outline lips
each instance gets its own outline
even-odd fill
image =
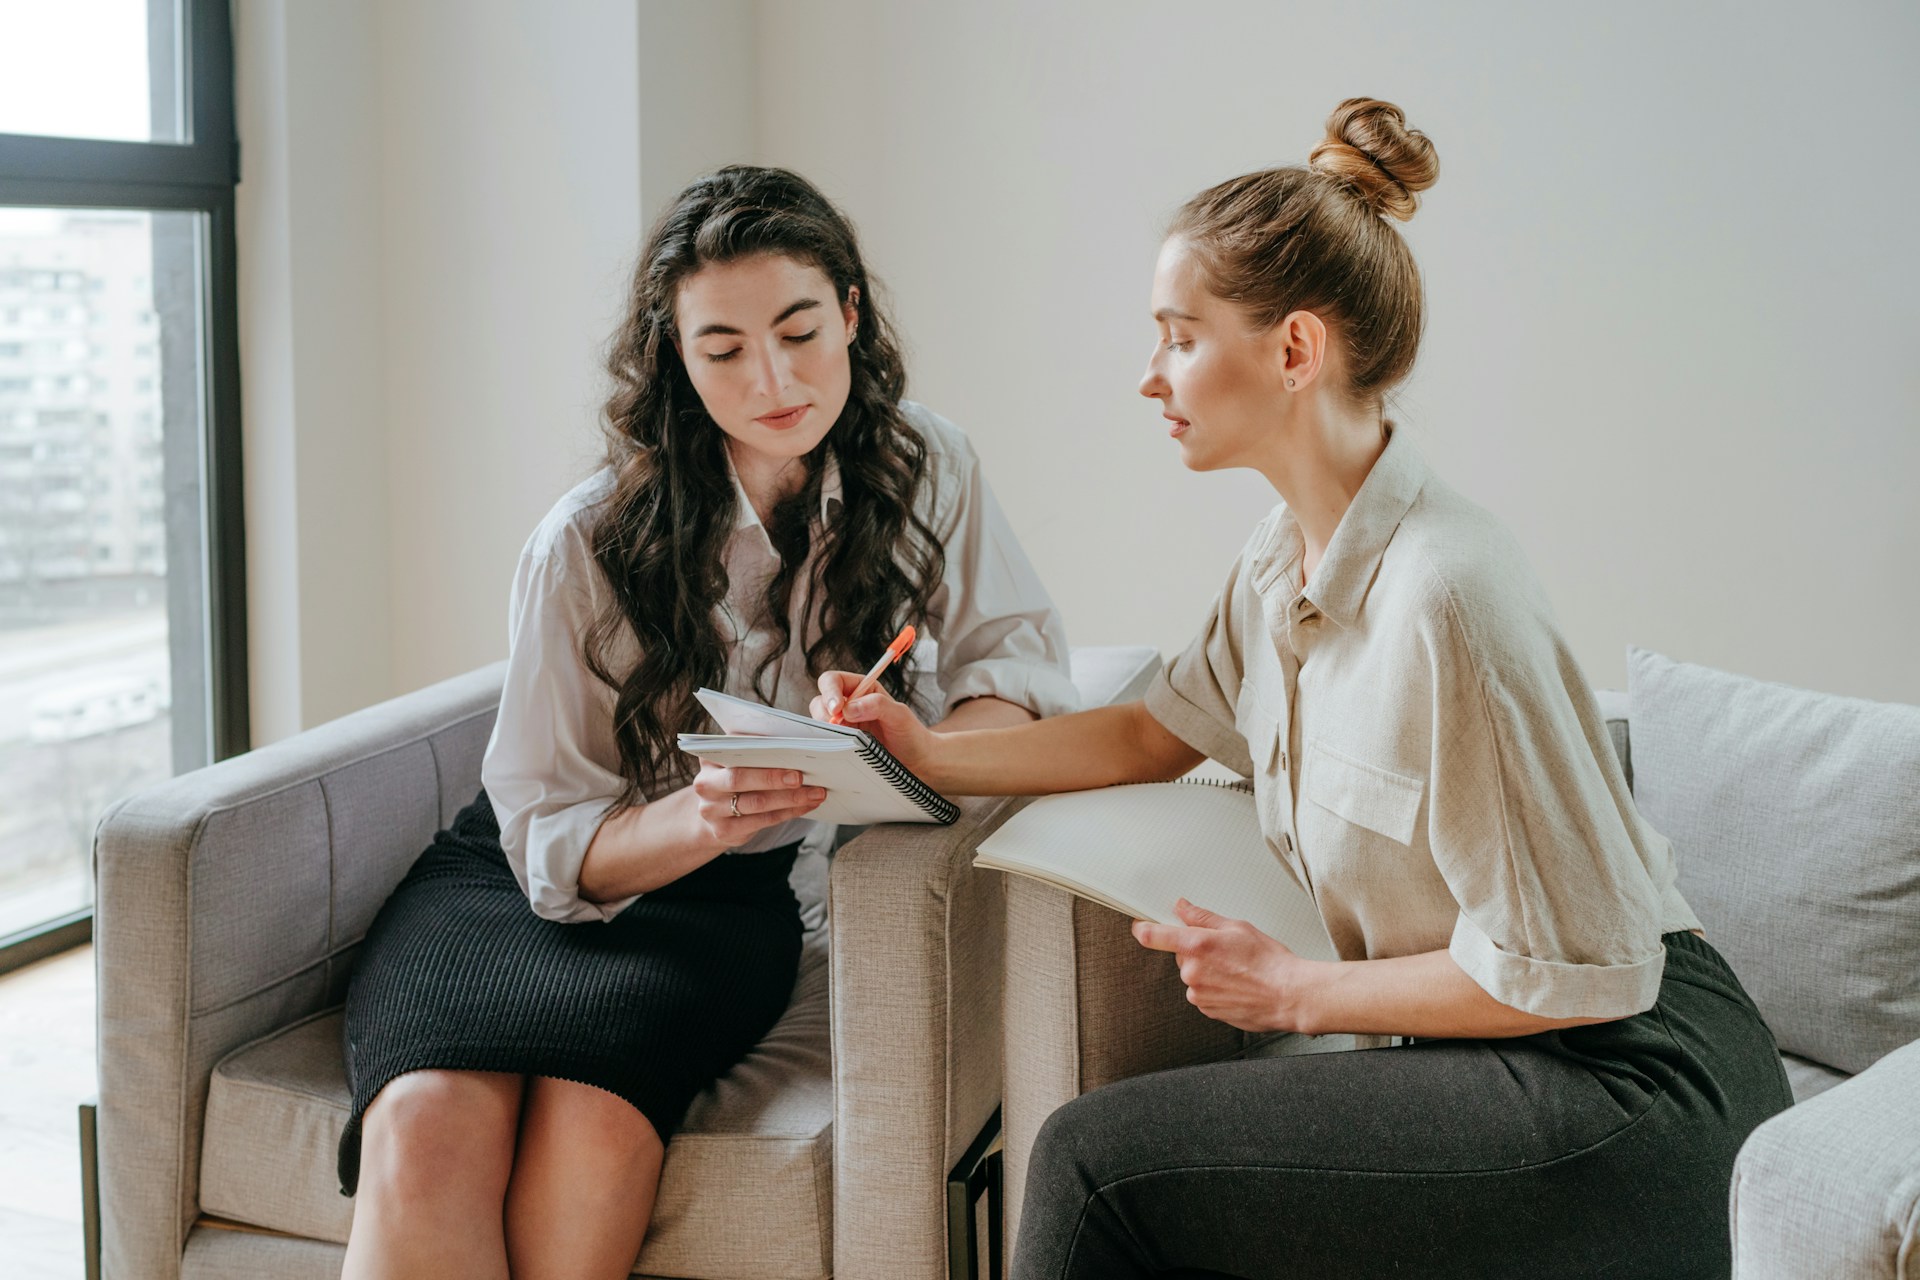
[[[805,416],[811,406],[806,404],[796,406],[756,418],[757,423],[774,430],[785,430],[797,425]]]
[[[1169,435],[1174,438],[1178,438],[1186,433],[1190,428],[1190,422],[1170,414],[1162,414],[1172,424],[1169,430]]]

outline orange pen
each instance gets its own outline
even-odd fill
[[[848,695],[842,699],[830,717],[829,722],[835,724],[844,724],[844,709],[850,702],[870,691],[886,668],[904,654],[915,642],[916,634],[914,626],[908,623],[899,633],[882,656]]]

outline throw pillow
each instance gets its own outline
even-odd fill
[[[1817,693],[1729,674],[1631,647],[1628,654],[1634,793],[1642,814],[1673,842],[1681,891],[1766,1018],[1783,1050],[1853,1073],[1920,1036],[1920,708]]]

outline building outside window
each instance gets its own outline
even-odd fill
[[[137,789],[246,748],[246,718],[233,232],[235,148],[227,7],[201,0],[63,0],[56,4],[0,3],[0,971],[89,936],[91,832],[108,806]]]
[[[0,209],[0,937],[16,934],[90,906],[89,849],[92,824],[113,799],[172,773],[162,449],[159,436],[143,424],[159,414],[157,347],[144,339],[152,300],[153,213],[119,210]]]

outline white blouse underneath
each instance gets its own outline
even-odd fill
[[[604,467],[563,497],[534,531],[521,555],[509,597],[509,659],[498,717],[483,761],[482,780],[499,820],[502,847],[537,915],[565,923],[610,920],[638,897],[597,904],[579,896],[579,874],[588,846],[624,785],[611,723],[615,692],[585,667],[581,638],[606,601],[606,582],[590,552],[589,529],[593,508],[612,490],[613,472]],[[945,714],[964,699],[993,695],[1048,717],[1077,709],[1063,623],[988,487],[976,454],[957,426],[909,400],[901,408],[928,445],[930,482],[922,486],[921,515],[945,545],[945,574],[930,604],[941,625],[907,659],[914,686]],[[725,692],[758,701],[752,678],[780,636],[760,619],[760,601],[780,563],[759,517],[735,477],[737,518],[725,553],[729,582],[720,623],[730,637]],[[817,686],[806,670],[804,638],[796,628],[793,642],[769,671],[776,706],[805,713]],[[732,853],[762,852],[824,832],[823,824],[802,818],[762,830]],[[839,473],[830,463],[822,481],[822,516],[827,519],[839,502]],[[638,655],[629,632],[613,652],[616,671],[628,669]],[[793,591],[796,623],[804,591]]]

